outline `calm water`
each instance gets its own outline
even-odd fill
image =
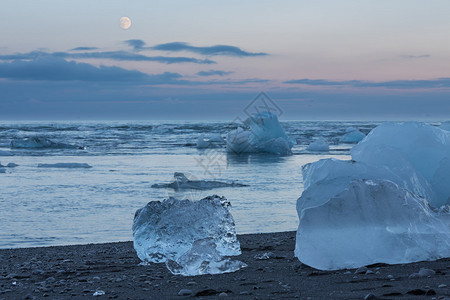
[[[0,175],[0,248],[108,242],[132,239],[131,227],[135,211],[150,201],[175,196],[181,198],[197,199],[212,194],[225,195],[231,202],[238,233],[250,233],[295,230],[297,225],[296,201],[303,189],[301,170],[302,165],[323,158],[334,157],[345,159],[349,157],[349,150],[352,145],[339,143],[339,139],[348,127],[353,126],[367,133],[378,124],[371,122],[308,122],[290,121],[281,123],[288,134],[298,142],[293,149],[294,156],[278,157],[263,155],[228,156],[224,145],[214,149],[199,150],[195,146],[197,138],[203,133],[218,133],[224,135],[238,125],[225,122],[110,122],[0,122],[0,162],[4,165],[11,162],[20,165],[15,168],[7,168],[6,173]],[[248,187],[223,188],[207,191],[188,191],[176,194],[173,190],[151,188],[152,184],[172,181],[174,172],[184,172],[189,178],[244,182]],[[44,137],[56,142],[85,146],[86,150],[72,149],[10,149],[10,140],[24,137]],[[306,146],[319,137],[323,137],[331,144],[329,153],[315,153],[307,151]],[[37,165],[54,163],[87,163],[93,167],[88,169],[72,168],[42,168]]]

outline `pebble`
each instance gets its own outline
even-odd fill
[[[422,277],[426,277],[430,276],[435,275],[435,271],[431,269],[421,268],[419,272],[418,273],[419,276]]]
[[[364,300],[376,300],[377,298],[374,294],[371,293],[367,294],[364,298]]]
[[[358,268],[355,272],[355,274],[359,274],[366,273],[368,271],[367,267],[362,267]]]
[[[390,279],[394,279],[394,276],[392,275],[387,275],[387,278]]]
[[[239,293],[241,294],[239,295],[247,295],[251,294],[247,291],[243,291]]]
[[[227,293],[223,292],[222,292],[217,296],[222,297],[226,297],[229,295]]]
[[[192,294],[193,293],[192,290],[188,289],[181,289],[178,293],[179,296],[188,296]]]
[[[193,286],[197,285],[197,283],[193,281],[191,281],[186,284],[189,286]]]
[[[448,286],[445,284],[441,284],[437,287],[440,288],[444,288]]]
[[[370,270],[368,270],[364,273],[367,275],[372,274],[374,274],[374,272]]]

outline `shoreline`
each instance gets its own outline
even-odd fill
[[[248,234],[238,235],[243,254],[232,258],[246,263],[248,267],[233,273],[185,277],[171,274],[163,264],[139,265],[140,261],[135,252],[131,241],[96,244],[53,246],[45,247],[0,249],[0,299],[59,299],[92,297],[96,291],[105,299],[176,299],[186,297],[210,298],[214,299],[220,296],[226,296],[245,299],[290,299],[294,298],[307,299],[363,299],[369,294],[373,294],[379,299],[450,299],[450,258],[433,261],[394,265],[378,264],[368,266],[368,272],[355,273],[356,270],[320,271],[304,265],[294,256],[295,238],[295,231],[288,232]],[[428,277],[409,278],[411,274],[418,272],[422,268],[433,269],[436,273]],[[269,252],[273,253],[269,259],[259,260],[254,257]],[[181,290],[185,290],[186,296],[178,295]]]

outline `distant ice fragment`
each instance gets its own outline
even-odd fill
[[[227,136],[227,152],[238,154],[245,153],[258,153],[256,152],[269,153],[279,155],[288,155],[292,154],[291,149],[295,143],[291,138],[287,136],[278,120],[277,116],[269,112],[262,112],[249,117],[244,123],[249,128],[245,130],[239,127],[235,130],[230,131]]]
[[[0,167],[0,173],[6,173],[6,169],[2,167]]]
[[[38,164],[38,167],[41,168],[92,168],[92,166],[86,163],[55,163],[53,164]]]
[[[27,138],[23,138],[13,139],[11,142],[10,147],[13,148],[36,149],[52,148],[55,149],[84,149],[84,147],[76,145],[66,144],[64,143],[54,142],[46,138],[36,137],[29,137]]]
[[[346,133],[340,138],[340,142],[345,143],[357,143],[364,139],[365,135],[365,134],[360,131],[356,128],[352,127],[348,127],[350,128],[347,128]]]
[[[306,150],[311,151],[329,151],[329,145],[325,140],[324,138],[320,138],[310,144],[306,149]]]
[[[167,268],[175,275],[192,276],[208,274],[218,274],[234,272],[247,266],[245,263],[235,260],[231,260],[230,258],[224,258],[217,250],[214,238],[203,238],[195,241],[190,249],[182,255],[175,261],[171,260],[167,260],[166,263]]]
[[[18,164],[14,163],[9,163],[5,166],[7,167],[12,168],[19,166]]]
[[[191,249],[196,240],[209,239],[215,244],[217,252],[222,256],[232,256],[241,254],[240,245],[236,237],[234,219],[230,212],[230,203],[226,198],[215,195],[197,201],[179,200],[172,197],[163,201],[151,201],[144,207],[136,211],[133,225],[134,247],[139,258],[144,262],[153,262],[158,263],[170,260],[177,262],[180,257]]]
[[[220,134],[208,134],[204,135],[201,135],[198,139],[196,145],[196,147],[200,149],[203,148],[215,148],[220,146],[225,143],[224,142],[224,141]]]
[[[11,156],[12,155],[10,151],[6,151],[0,150],[0,156]]]
[[[374,263],[382,262],[395,264],[437,259],[450,256],[450,237],[449,224],[443,223],[429,207],[424,199],[414,195],[390,181],[377,179],[369,180],[352,180],[348,185],[341,186],[341,191],[327,199],[322,205],[311,206],[301,209],[306,193],[298,199],[297,205],[300,222],[297,234],[295,254],[304,263],[320,270],[332,270],[348,268],[355,268]],[[324,190],[329,188],[330,182],[318,182],[309,189]]]
[[[191,189],[200,190],[207,190],[216,188],[229,187],[243,187],[247,185],[234,182],[228,183],[219,181],[203,180],[189,180],[183,173],[179,172],[174,172],[174,181],[170,183],[164,184],[154,184],[150,187],[155,188],[171,188],[175,190]]]

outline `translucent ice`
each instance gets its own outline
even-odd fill
[[[280,155],[287,155],[292,154],[291,149],[295,143],[291,138],[287,136],[278,120],[277,116],[269,112],[261,112],[250,117],[244,122],[248,129],[238,128],[229,132],[227,136],[227,151],[238,154],[243,153],[249,153],[262,152]]]
[[[310,144],[306,149],[306,150],[311,151],[329,151],[329,144],[322,138],[320,138]]]
[[[191,189],[200,190],[207,190],[216,188],[227,187],[242,187],[247,185],[234,182],[230,182],[230,183],[218,181],[206,180],[191,180],[186,177],[184,173],[178,172],[174,172],[174,181],[170,183],[166,184],[154,184],[150,187],[155,188],[171,188],[175,190]]]
[[[231,256],[241,254],[240,245],[236,237],[234,220],[230,212],[230,202],[223,197],[213,195],[197,201],[183,200],[172,198],[162,201],[151,201],[144,207],[136,211],[133,225],[134,247],[139,258],[144,262],[164,262],[169,259],[176,262],[180,257],[191,249],[195,241],[209,238],[215,245],[220,256]]]
[[[364,139],[365,135],[365,134],[360,131],[356,128],[352,127],[348,127],[350,128],[347,128],[346,132],[340,139],[341,142],[344,143],[356,143]]]
[[[13,139],[11,142],[10,147],[13,148],[33,148],[38,149],[42,148],[67,149],[84,149],[84,147],[68,144],[56,142],[54,142],[46,138],[36,137],[30,137],[28,138],[23,138]]]
[[[327,200],[324,204],[302,208],[302,203],[306,194],[301,195],[297,203],[300,223],[297,233],[295,254],[304,263],[315,268],[325,270],[331,270],[347,268],[355,268],[374,263],[404,263],[436,259],[450,256],[450,232],[449,224],[443,223],[436,213],[431,210],[424,199],[415,195],[387,180],[363,180],[359,179],[351,181],[348,185],[341,185],[341,190]],[[329,182],[318,182],[308,188],[311,190],[324,190],[329,188]]]
[[[398,157],[402,157],[410,163],[415,169],[420,174],[429,182],[436,195],[436,199],[428,199],[431,204],[436,207],[450,203],[449,199],[450,195],[450,189],[445,187],[450,177],[450,169],[446,167],[450,158],[450,132],[438,128],[424,123],[412,122],[404,123],[384,123],[372,130],[364,140],[351,149],[352,158],[357,161],[373,164],[383,165],[389,168],[393,161],[391,153],[396,152]],[[378,149],[376,153],[372,150],[376,148]]]
[[[213,238],[197,239],[192,245],[192,247],[175,261],[171,260],[166,260],[166,266],[172,273],[177,275],[192,276],[208,274],[217,274],[234,272],[247,266],[245,263],[235,260],[231,260],[230,258],[225,258],[217,251],[215,242]]]

